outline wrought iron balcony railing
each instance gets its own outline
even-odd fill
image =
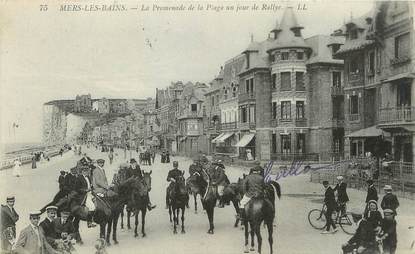
[[[410,122],[414,122],[415,120],[415,107],[407,106],[409,107],[401,107],[385,108],[381,108],[379,111],[379,122],[382,123],[391,123]]]

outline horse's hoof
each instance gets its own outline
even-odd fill
[[[126,228],[129,230],[131,230],[131,227],[129,226]]]
[[[134,237],[137,238],[138,236],[138,234],[134,234]]]
[[[177,231],[173,231],[174,234],[177,234]]]
[[[143,232],[142,237],[146,237],[146,234],[144,233]]]
[[[213,230],[212,229],[208,230],[207,234],[208,233],[209,234],[214,234]]]
[[[184,229],[180,232],[183,234],[185,234],[186,233]]]
[[[255,249],[256,248],[252,247],[248,250],[253,251],[255,251]]]
[[[114,245],[118,245],[120,243],[116,240],[114,240]]]
[[[249,253],[248,247],[245,247],[244,249],[244,253]]]
[[[111,244],[108,240],[106,244],[108,247],[111,246]]]

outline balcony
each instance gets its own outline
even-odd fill
[[[255,94],[253,93],[241,93],[243,94],[239,94],[238,99],[238,100],[240,103],[250,100],[255,100]]]
[[[360,119],[360,114],[349,114],[348,116],[348,120],[351,122],[355,121],[359,121]]]
[[[296,127],[306,127],[307,125],[307,119],[303,118],[299,118],[301,119],[295,119],[295,123]]]
[[[271,160],[282,161],[319,161],[319,154],[317,153],[271,153]]]
[[[344,90],[342,86],[332,86],[331,89],[331,95],[334,96],[339,96],[344,95]]]
[[[390,60],[390,64],[393,66],[394,66],[406,63],[411,61],[411,58],[408,56],[400,56],[402,57],[398,57]]]
[[[223,130],[232,129],[236,129],[237,125],[237,122],[232,122],[228,123],[221,123],[221,129]]]
[[[240,122],[242,123],[238,123],[238,128],[241,129],[247,129],[245,130],[252,129],[250,130],[255,129],[256,125],[256,123],[254,122]]]
[[[203,118],[203,112],[201,111],[199,112],[185,112],[179,116],[178,115],[178,119],[195,118]]]
[[[332,126],[333,128],[337,128],[344,127],[344,119],[336,118],[332,118]]]
[[[415,107],[408,106],[410,107],[403,107],[385,108],[381,108],[379,112],[379,123],[384,124],[398,124],[403,123],[414,122],[415,120]]]

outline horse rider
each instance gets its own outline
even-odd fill
[[[14,208],[15,201],[15,197],[14,196],[10,196],[6,198],[6,205],[1,205],[1,211],[0,216],[1,222],[0,227],[1,251],[6,253],[11,250],[12,246],[11,242],[9,240],[15,239],[16,237],[16,223],[19,219],[19,215],[17,213]],[[11,239],[7,239],[5,236],[5,232],[9,227],[10,229]]]
[[[192,163],[189,167],[189,175],[191,176],[195,174],[196,173],[200,175],[201,177],[202,175],[202,167],[200,163],[200,161],[198,157],[195,157],[193,160],[193,165]]]
[[[166,209],[168,209],[169,205],[169,194],[172,189],[176,187],[175,183],[177,182],[178,178],[182,176],[183,172],[178,169],[178,163],[177,161],[173,161],[173,169],[168,172],[167,181],[170,182],[170,183],[166,190]]]
[[[264,193],[265,185],[264,181],[263,172],[260,166],[256,166],[258,167],[251,168],[250,172],[248,176],[247,175],[243,184],[243,190],[244,194],[240,202],[240,210],[238,215],[239,219],[243,220],[245,212],[245,207],[249,202],[252,198],[260,198],[264,197]]]
[[[79,161],[80,164],[84,166],[88,166],[88,165],[92,164],[93,160],[89,157],[88,157],[86,153],[84,153],[82,158]]]
[[[137,162],[133,157],[130,161],[130,166],[127,170],[126,175],[127,179],[131,178],[132,177],[137,177],[141,182],[143,179],[143,175],[140,167]],[[148,205],[147,207],[149,211],[150,211],[155,208],[156,208],[156,205],[152,205],[151,201],[150,200],[149,193],[148,195]]]
[[[97,162],[97,167],[93,170],[92,177],[92,181],[93,191],[97,196],[101,197],[101,198],[106,196],[108,192],[109,188],[108,181],[106,175],[105,169],[104,168],[105,160],[101,159],[99,159],[95,162]]]
[[[95,227],[96,225],[92,223],[95,209],[95,205],[93,201],[92,200],[92,186],[90,178],[90,169],[87,167],[83,167],[82,170],[82,174],[77,177],[76,186],[76,190],[78,194],[78,202],[81,206],[85,206],[88,208],[87,223],[88,228]]]
[[[218,196],[219,202],[218,207],[223,209],[224,205],[222,200],[223,192],[224,194],[224,189],[227,184],[229,184],[229,181],[226,176],[224,170],[225,168],[221,160],[217,160],[212,163],[211,167],[208,168],[206,173],[209,177],[210,183],[213,187],[217,189]]]

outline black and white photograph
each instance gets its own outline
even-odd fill
[[[0,254],[244,254],[415,254],[415,61],[415,1],[335,0],[291,1],[173,0],[0,0]]]

